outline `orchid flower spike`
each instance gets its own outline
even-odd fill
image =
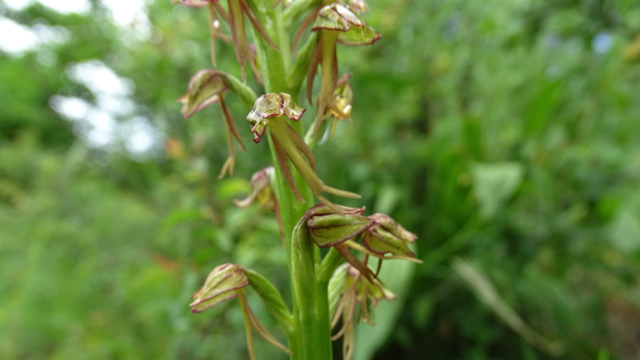
[[[224,164],[220,173],[219,178],[223,178],[228,170],[232,176],[235,162],[235,151],[233,145],[233,138],[235,138],[243,150],[247,151],[241,139],[230,112],[224,100],[224,96],[227,90],[222,76],[214,70],[201,70],[192,77],[189,84],[187,93],[178,100],[183,106],[181,111],[184,117],[188,118],[205,107],[215,103],[219,101],[221,107],[227,133],[227,141],[230,154]]]
[[[283,345],[271,334],[266,329],[251,310],[244,295],[244,290],[250,283],[244,269],[240,266],[228,263],[214,268],[207,278],[203,287],[196,292],[192,297],[194,300],[190,305],[192,313],[199,313],[208,309],[222,302],[236,297],[240,300],[242,311],[244,316],[249,355],[252,360],[256,360],[253,344],[252,328],[256,330],[263,338],[286,353],[290,354],[290,351]]]
[[[268,127],[273,141],[279,166],[283,176],[296,198],[304,203],[289,167],[288,159],[291,161],[308,185],[316,197],[334,211],[341,213],[341,209],[323,196],[320,192],[325,192],[339,196],[350,198],[361,198],[358,194],[336,189],[328,186],[318,177],[315,171],[315,159],[311,150],[304,141],[286,121],[284,117],[295,121],[299,120],[305,111],[294,103],[289,94],[281,93],[269,93],[258,98],[253,109],[246,118],[251,125],[255,143],[259,143]]]
[[[382,36],[369,26],[356,14],[347,7],[335,3],[319,9],[312,31],[320,31],[318,44],[312,57],[307,75],[307,99],[312,104],[312,95],[313,83],[319,64],[322,68],[322,84],[320,93],[318,97],[318,111],[314,131],[315,137],[323,121],[332,114],[338,113],[341,118],[347,118],[335,103],[335,92],[338,85],[338,71],[336,47],[338,42],[348,46],[367,45],[373,44]],[[330,112],[325,111],[330,108]]]

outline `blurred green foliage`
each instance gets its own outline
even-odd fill
[[[358,336],[359,358],[393,359],[554,359],[550,344],[562,349],[561,359],[636,359],[640,354],[640,147],[640,6],[634,0],[492,1],[370,1],[365,18],[384,38],[372,47],[338,48],[342,72],[351,72],[355,98],[352,122],[341,122],[334,139],[316,147],[319,175],[328,183],[360,194],[368,210],[388,213],[419,236],[416,250],[424,264],[408,269],[386,269],[385,282],[403,287],[397,302],[379,305],[378,325]],[[0,229],[0,355],[1,359],[114,358],[246,359],[241,311],[231,301],[197,316],[188,312],[189,297],[213,267],[227,261],[258,269],[286,294],[288,290],[278,227],[272,215],[256,207],[235,210],[231,200],[247,193],[250,174],[270,164],[267,144],[254,145],[244,119],[248,110],[230,94],[228,101],[249,151],[238,153],[235,176],[222,180],[215,179],[227,153],[220,110],[211,107],[184,121],[175,100],[184,93],[189,79],[197,70],[210,66],[205,12],[158,1],[147,4],[151,35],[141,39],[111,23],[107,10],[96,0],[89,14],[61,15],[37,3],[19,12],[2,6],[2,15],[30,27],[40,23],[67,28],[67,42],[43,46],[20,57],[0,53]],[[96,58],[135,85],[131,98],[137,105],[131,116],[145,116],[161,134],[167,146],[145,156],[129,155],[122,144],[96,150],[86,145],[77,124],[64,118],[50,107],[51,96],[77,97],[96,105],[96,94],[70,77],[69,66]],[[240,75],[231,46],[218,42],[219,68]],[[255,313],[273,330],[276,324],[254,295],[249,300]],[[282,359],[278,351],[257,339],[259,358]],[[56,61],[43,66],[37,54],[44,48],[54,53]]]

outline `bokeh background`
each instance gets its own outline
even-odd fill
[[[339,48],[341,72],[351,72],[355,96],[352,122],[341,122],[335,138],[315,148],[321,176],[329,185],[360,193],[370,212],[387,212],[419,236],[416,251],[424,263],[416,267],[388,266],[383,275],[400,299],[379,305],[375,327],[359,326],[356,359],[526,359],[640,359],[640,8],[637,0],[368,0],[371,9],[363,18],[384,36],[375,46]],[[241,312],[235,302],[226,302],[198,316],[189,312],[189,297],[215,265],[231,261],[261,271],[287,295],[288,287],[277,224],[269,212],[256,206],[238,210],[231,203],[248,192],[250,175],[270,164],[267,144],[254,145],[244,119],[248,110],[231,95],[228,101],[249,151],[238,153],[235,175],[218,181],[217,175],[227,155],[223,121],[217,107],[210,107],[185,121],[176,100],[185,92],[190,77],[199,69],[210,67],[206,11],[173,5],[167,0],[0,0],[0,359],[247,359]],[[231,46],[218,42],[219,68],[240,75]],[[280,339],[284,337],[255,296],[248,298],[254,310]],[[276,349],[257,338],[259,359],[284,359]]]

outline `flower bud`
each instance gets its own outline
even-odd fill
[[[234,204],[239,207],[242,208],[249,206],[253,201],[257,200],[260,205],[266,207],[273,209],[276,204],[272,203],[276,200],[270,185],[270,174],[274,172],[274,167],[269,167],[253,174],[250,182],[251,190],[248,196],[242,200],[234,200]]]
[[[213,70],[201,70],[192,77],[189,83],[188,92],[177,101],[183,103],[182,113],[186,119],[203,108],[214,103],[219,102],[221,107],[227,133],[227,140],[230,154],[221,171],[219,178],[223,177],[227,171],[233,175],[235,156],[235,151],[233,145],[233,138],[235,138],[243,150],[246,150],[231,116],[231,114],[224,101],[224,95],[227,90],[227,83],[231,83],[229,75]]]
[[[366,208],[351,208],[338,205],[344,213],[342,214],[336,213],[324,204],[313,206],[305,215],[307,218],[307,224],[312,240],[320,247],[328,247],[340,244],[361,234],[367,229],[373,225],[374,222],[361,215]]]
[[[222,301],[238,297],[238,293],[234,290],[243,289],[249,285],[249,280],[240,266],[233,264],[225,264],[214,268],[207,278],[203,287],[192,296],[193,301],[190,305],[192,313],[198,313],[216,305]]]
[[[177,100],[184,105],[183,106],[181,112],[185,118],[189,118],[198,111],[205,107],[220,101],[220,95],[224,93],[227,89],[222,79],[215,70],[206,69],[208,70],[201,70],[194,75],[190,80],[187,93]]]
[[[243,208],[248,206],[256,200],[260,206],[270,209],[275,212],[276,218],[279,228],[282,241],[285,248],[286,240],[277,198],[270,184],[274,171],[274,167],[268,167],[252,175],[250,185],[251,183],[251,190],[248,196],[242,200],[234,200],[234,204],[240,208]]]
[[[417,239],[416,235],[406,230],[393,219],[387,215],[381,214],[374,214],[366,218],[375,223],[363,234],[363,245],[372,252],[382,255],[389,253],[393,255],[397,255],[414,258],[414,253],[409,249],[408,244],[413,242]]]
[[[244,290],[250,283],[249,276],[251,279],[251,283],[265,302],[269,310],[276,314],[278,319],[286,324],[290,323],[291,316],[275,287],[259,274],[234,264],[225,264],[215,268],[209,275],[203,287],[192,296],[194,300],[190,305],[193,313],[199,313],[225,300],[238,297],[245,321],[245,326],[249,355],[252,360],[256,360],[253,344],[252,328],[256,330],[263,338],[289,355],[290,351],[271,334],[266,329],[251,310],[245,297]]]

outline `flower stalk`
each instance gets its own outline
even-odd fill
[[[364,215],[366,209],[345,207],[327,199],[326,194],[355,199],[361,198],[358,194],[330,187],[316,173],[317,161],[312,151],[327,128],[331,116],[330,137],[336,132],[338,120],[350,118],[353,94],[348,82],[350,73],[339,78],[337,45],[369,45],[380,39],[380,35],[364,23],[357,13],[367,8],[363,0],[303,0],[289,1],[227,0],[226,11],[220,4],[220,0],[181,0],[182,5],[208,8],[212,65],[216,66],[215,38],[228,40],[219,27],[221,19],[229,24],[236,57],[242,73],[242,81],[222,71],[209,69],[198,72],[189,83],[189,91],[179,100],[183,105],[183,114],[187,117],[214,103],[221,104],[230,154],[221,171],[221,176],[233,173],[235,160],[234,139],[246,150],[226,102],[225,94],[231,92],[252,109],[247,116],[256,148],[263,137],[267,138],[274,166],[255,173],[251,180],[251,191],[246,199],[234,201],[241,208],[254,201],[274,211],[280,225],[280,234],[285,244],[292,296],[291,311],[275,286],[257,272],[234,264],[221,265],[213,270],[191,304],[192,312],[201,312],[225,300],[238,297],[244,318],[249,355],[252,360],[257,358],[253,348],[253,330],[295,360],[332,360],[332,326],[335,331],[333,339],[344,337],[343,357],[348,360],[352,355],[354,335],[354,317],[372,323],[371,308],[381,299],[392,300],[392,296],[376,276],[383,261],[395,259],[418,261],[408,245],[417,237],[384,214]],[[270,334],[251,310],[244,294],[250,287],[255,291],[287,335],[288,347],[281,344]],[[322,73],[321,88],[316,97],[315,120],[306,126],[307,136],[303,137],[303,116],[306,110],[296,104],[305,76],[307,98],[312,104],[314,79],[320,66]],[[256,81],[264,86],[264,95],[258,97],[247,83],[245,67],[247,60],[252,67]],[[312,23],[312,28],[294,63],[290,53]],[[378,269],[374,271],[367,266],[370,256],[379,259]],[[245,30],[245,18],[251,23],[252,45]],[[302,19],[301,29],[292,29],[296,19]],[[321,256],[321,248],[329,249],[325,256]],[[337,329],[338,318],[344,325]],[[321,203],[314,206],[314,197]]]

